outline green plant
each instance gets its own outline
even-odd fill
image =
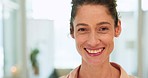
[[[34,74],[37,75],[39,74],[39,68],[37,58],[38,53],[39,55],[39,50],[36,48],[32,50],[30,55],[30,59],[32,64],[32,66],[34,70]]]

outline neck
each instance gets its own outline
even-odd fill
[[[84,62],[83,61],[79,72],[79,77],[77,78],[119,78],[119,71],[115,68],[108,62],[104,62],[103,64],[94,65],[90,65]]]

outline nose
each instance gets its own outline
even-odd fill
[[[91,33],[91,35],[90,33],[87,41],[87,44],[91,47],[96,47],[100,42],[101,41],[98,35],[99,34],[93,33]]]

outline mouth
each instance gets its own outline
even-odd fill
[[[96,49],[92,49],[84,48],[84,50],[91,56],[97,56],[103,53],[103,50],[106,48],[103,47],[101,48]]]

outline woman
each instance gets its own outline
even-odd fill
[[[119,36],[121,31],[121,23],[119,19],[118,21],[118,15],[116,9],[116,1],[114,0],[73,0],[72,3],[72,8],[70,26],[70,33],[73,39],[75,39],[77,51],[78,51],[82,58],[82,64],[66,76],[62,77],[63,78],[134,78],[134,77],[127,75],[127,74],[118,64],[109,62],[109,57],[114,47],[114,38]]]

